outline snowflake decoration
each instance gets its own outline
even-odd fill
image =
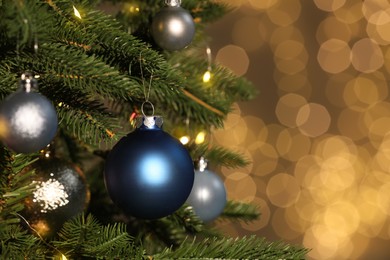
[[[32,183],[36,183],[36,189],[33,193],[33,202],[38,203],[41,207],[41,213],[45,213],[49,211],[57,209],[59,207],[67,205],[69,203],[67,191],[66,193],[65,188],[61,183],[54,179],[51,178],[45,182],[35,181]]]

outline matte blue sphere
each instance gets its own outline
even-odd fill
[[[197,170],[195,173],[195,178],[193,188],[191,193],[187,201],[190,206],[192,206],[195,213],[201,220],[205,222],[209,222],[213,220],[219,216],[223,211],[227,201],[226,196],[226,192],[225,187],[222,180],[219,176],[212,172],[208,170],[201,171]]]
[[[107,190],[114,203],[126,213],[137,218],[148,219],[157,219],[171,214],[181,207],[187,199],[191,191],[194,180],[194,169],[192,160],[186,148],[177,140],[156,126],[150,128],[143,125],[123,138],[114,146],[107,159],[105,169],[105,181]]]

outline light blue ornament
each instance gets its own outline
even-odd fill
[[[195,175],[194,184],[191,192],[187,202],[191,206],[192,206],[195,213],[203,222],[209,222],[217,218],[223,211],[227,202],[226,193],[225,187],[221,178],[216,174],[206,169],[205,160],[201,157],[200,164],[200,169],[195,171]]]

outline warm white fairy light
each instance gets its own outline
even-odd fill
[[[58,208],[66,205],[69,203],[67,191],[66,193],[65,188],[61,183],[54,179],[50,178],[50,179],[44,182],[39,181],[35,181],[32,183],[36,183],[36,189],[33,193],[33,198],[34,196],[33,202],[38,203],[42,207],[41,212],[44,213]]]
[[[198,144],[204,143],[206,135],[207,134],[203,131],[202,131],[198,133],[195,139],[195,143]]]
[[[182,144],[185,145],[189,143],[190,139],[190,137],[186,135],[186,136],[179,137],[181,138],[179,139]]]
[[[210,47],[207,47],[206,51],[208,64],[208,68],[206,72],[204,73],[203,77],[203,81],[204,83],[208,83],[210,80],[212,76],[211,71],[211,66],[212,58],[211,51]]]
[[[80,19],[82,19],[80,14],[76,7],[74,6],[73,5],[74,15]]]
[[[203,81],[204,83],[208,83],[210,81],[211,77],[211,73],[208,69],[204,74],[203,77]]]

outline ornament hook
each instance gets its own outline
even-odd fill
[[[179,7],[181,4],[181,0],[165,0],[165,4],[172,7]]]
[[[26,72],[22,74],[20,80],[21,83],[20,83],[22,87],[27,93],[31,92],[32,89],[37,88],[37,82],[35,78],[33,77],[31,73]]]
[[[153,69],[151,72],[150,78],[147,89],[145,85],[145,80],[143,72],[142,63],[141,65],[142,59],[142,51],[139,58],[140,60],[139,65],[140,63],[140,71],[142,79],[143,90],[144,92],[145,101],[142,103],[141,108],[142,114],[146,117],[144,110],[144,106],[145,104],[149,104],[151,106],[152,110],[152,115],[150,116],[153,116],[155,111],[154,107],[151,101],[149,101],[150,94],[153,77]]]
[[[208,162],[202,155],[199,159],[198,164],[199,170],[200,172],[204,172],[207,168],[208,164]]]

